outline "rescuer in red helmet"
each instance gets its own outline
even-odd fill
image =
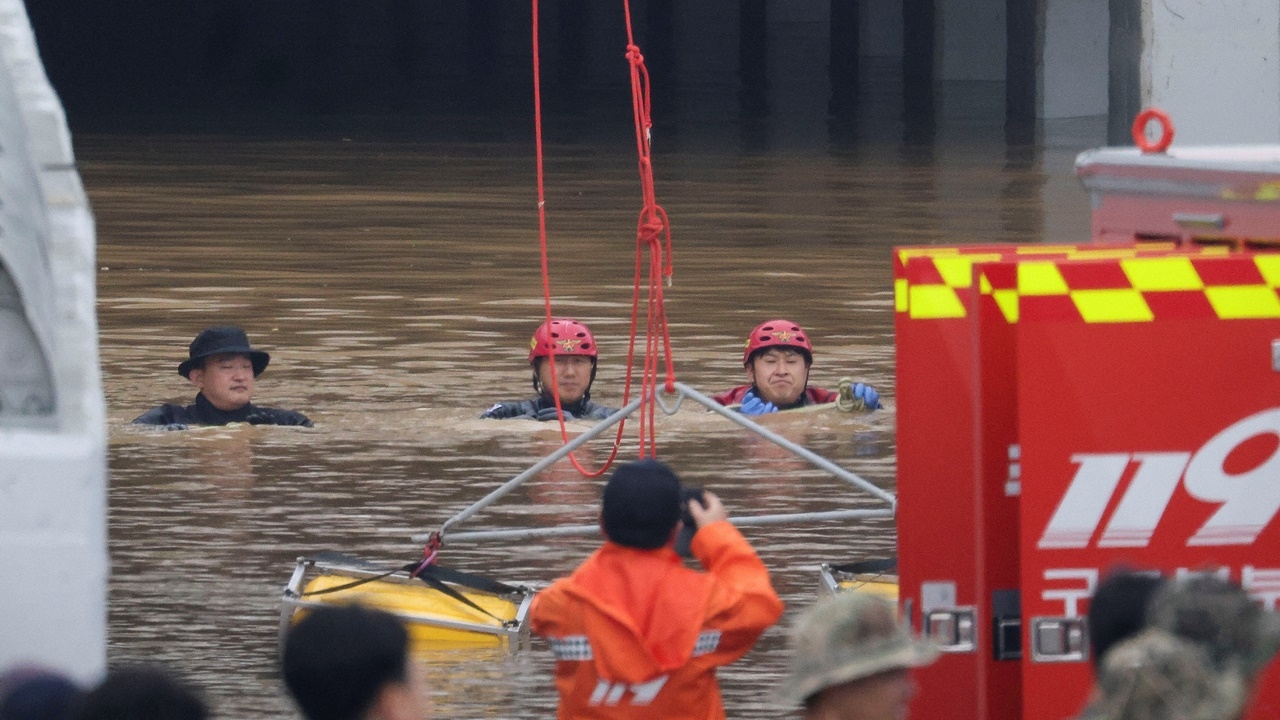
[[[739,404],[739,411],[748,415],[759,415],[811,405],[836,402],[839,392],[808,386],[808,375],[813,358],[813,348],[807,332],[791,320],[777,319],[759,324],[748,336],[743,356],[743,364],[750,384],[737,387],[713,397],[721,405]],[[852,388],[854,399],[861,401],[865,409],[871,410],[880,408],[879,395],[869,384],[857,383]]]
[[[554,355],[556,378],[561,407],[566,420],[579,419],[602,420],[613,414],[617,410],[590,401],[590,388],[595,378],[598,353],[595,339],[585,324],[572,319],[556,318],[538,327],[530,341],[529,362],[531,366],[533,387],[538,396],[530,400],[501,402],[494,405],[481,415],[481,419],[499,419],[522,418],[544,421],[557,419],[556,405],[552,387],[551,363],[546,360]]]

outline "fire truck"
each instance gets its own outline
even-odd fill
[[[898,421],[899,606],[915,631],[936,641],[944,651],[937,663],[917,671],[913,716],[954,720],[1061,720],[1081,711],[1093,681],[1085,615],[1095,586],[1112,568],[1150,569],[1170,575],[1213,571],[1241,584],[1259,603],[1274,610],[1280,591],[1280,361],[1280,146],[1171,148],[1104,148],[1080,154],[1075,169],[1092,199],[1092,237],[1089,243],[894,248]],[[1262,677],[1248,719],[1280,718],[1280,671],[1273,666]]]

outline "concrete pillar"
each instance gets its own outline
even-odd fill
[[[763,117],[769,115],[768,68],[769,53],[768,8],[766,0],[738,0],[739,14],[738,73],[740,83],[739,94],[740,115],[745,118]]]
[[[1104,116],[1108,111],[1108,42],[1110,19],[1109,0],[1042,0],[1040,50],[1040,79],[1038,83],[1038,117],[1045,119],[1071,118],[1087,116]]]
[[[904,112],[908,119],[915,118],[932,120],[934,109],[934,85],[935,71],[937,0],[903,0],[902,8],[903,26],[902,76]]]
[[[0,595],[0,669],[24,662],[51,666],[87,683],[105,670],[107,577],[105,415],[97,351],[94,223],[74,161],[70,135],[61,104],[46,79],[22,0],[0,0],[0,573],[7,585]]]
[[[838,118],[851,118],[856,111],[859,92],[860,20],[861,0],[838,0],[830,3],[829,28],[829,77],[831,88],[831,98],[828,109],[831,116]]]
[[[1039,15],[1037,5],[1020,0],[1006,0],[1005,110],[1007,119],[1026,125],[1035,118],[1037,113],[1036,92],[1038,61]]]
[[[768,32],[767,87],[771,129],[778,138],[823,138],[827,136],[827,122],[831,95],[830,72],[830,36],[831,2],[850,2],[850,0],[769,0],[767,20]]]
[[[941,56],[940,61],[940,76],[943,81],[982,81],[1003,82],[1005,75],[1006,31],[1005,0],[937,0]]]

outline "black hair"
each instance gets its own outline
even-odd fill
[[[669,467],[660,461],[651,458],[622,464],[614,472],[603,490],[601,517],[604,532],[611,541],[624,546],[642,549],[660,548],[670,540],[682,513],[682,490],[678,477]]]
[[[0,679],[0,714],[0,720],[71,720],[83,694],[80,688],[66,676],[49,671],[37,671],[32,675],[18,680],[11,685]]]
[[[282,657],[282,674],[286,686],[308,720],[358,720],[371,708],[383,686],[406,682],[408,670],[408,634],[401,622],[390,613],[357,605],[324,606],[309,610],[287,634]]]
[[[1151,599],[1166,580],[1156,571],[1140,571],[1128,568],[1118,568],[1111,571],[1098,585],[1092,598],[1087,615],[1089,640],[1093,655],[1092,659],[1095,671],[1100,667],[1109,648],[1139,633],[1146,626],[1146,611]]]
[[[208,708],[200,693],[176,676],[160,668],[140,665],[122,667],[109,671],[101,682],[81,698],[74,716],[78,720],[205,720],[209,715]]]

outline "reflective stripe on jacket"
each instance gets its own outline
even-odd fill
[[[752,647],[761,633],[779,619],[783,606],[769,580],[766,568],[741,534],[726,520],[700,528],[693,538],[692,551],[708,572],[690,570],[670,547],[644,551],[607,542],[567,578],[560,579],[536,596],[530,611],[531,630],[549,640],[555,656],[560,719],[654,720],[658,719],[719,720],[725,717],[715,669],[739,658]]]

